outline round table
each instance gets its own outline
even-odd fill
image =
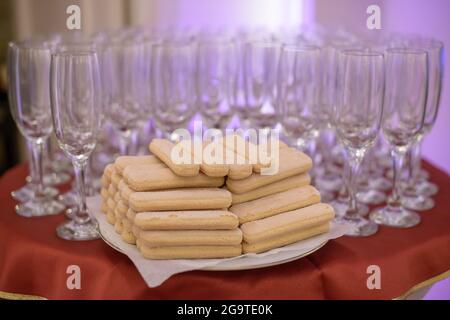
[[[424,162],[424,167],[430,172],[432,181],[439,185],[440,191],[435,198],[436,206],[433,210],[421,213],[422,223],[411,229],[397,229],[382,226],[376,235],[365,238],[343,237],[329,242],[320,250],[305,258],[277,266],[254,270],[218,272],[204,271],[193,271],[173,276],[160,286],[152,289],[147,287],[134,265],[127,257],[115,251],[101,240],[82,242],[70,242],[56,237],[55,228],[66,219],[63,215],[35,218],[18,217],[14,210],[15,203],[9,193],[22,186],[27,173],[25,165],[19,165],[5,173],[0,179],[0,297],[22,297],[10,293],[38,296],[50,299],[389,299],[402,297],[413,291],[450,276],[450,177],[444,172]],[[80,288],[72,288],[72,265],[80,267]],[[373,272],[379,266],[380,289],[373,285]]]

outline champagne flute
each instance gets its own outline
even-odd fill
[[[345,150],[350,167],[348,180],[350,197],[348,207],[344,216],[337,218],[337,222],[349,224],[351,228],[347,234],[351,236],[369,236],[377,232],[378,228],[376,224],[358,215],[358,205],[356,197],[357,181],[360,166],[366,153],[374,144],[380,129],[383,110],[384,80],[384,58],[382,53],[357,50],[342,51],[340,58],[338,74],[337,100],[333,117],[333,124],[336,130],[337,136]]]
[[[65,51],[52,54],[51,75],[51,97],[52,115],[56,138],[60,147],[71,160],[74,168],[79,196],[78,201],[78,208],[70,221],[58,226],[57,233],[59,237],[69,240],[89,240],[98,238],[97,223],[89,214],[86,202],[85,182],[86,168],[90,156],[96,145],[97,137],[101,127],[102,115],[101,86],[99,65],[97,55],[94,51]]]
[[[420,217],[417,213],[408,210],[402,206],[400,179],[402,166],[405,155],[423,129],[426,106],[428,86],[428,55],[426,51],[422,50],[398,48],[391,48],[386,51],[386,90],[384,102],[385,108],[382,124],[384,135],[390,145],[393,162],[393,176],[394,180],[393,191],[388,200],[387,206],[377,209],[370,214],[370,219],[376,223],[395,227],[406,228],[416,226],[420,221]]]
[[[281,116],[281,120],[284,135],[292,145],[304,150],[310,142],[318,136],[318,103],[320,72],[319,66],[320,58],[320,50],[317,46],[303,45],[285,45],[282,49],[278,74],[278,104]]]
[[[443,72],[443,43],[433,40],[424,41],[417,42],[412,45],[426,50],[428,54],[428,90],[426,111],[423,128],[417,138],[410,151],[409,166],[409,178],[403,190],[403,205],[408,209],[420,211],[425,211],[434,207],[434,201],[430,196],[434,194],[438,191],[438,187],[434,184],[421,177],[421,147],[423,139],[431,130],[436,120],[438,112],[441,91]]]
[[[231,113],[228,96],[230,82],[230,78],[233,74],[232,66],[233,50],[232,43],[224,39],[217,39],[213,40],[207,40],[199,43],[197,51],[197,74],[196,78],[197,84],[197,96],[199,101],[202,117],[206,120],[207,126],[220,129],[225,129],[231,116]]]
[[[194,107],[196,99],[194,73],[195,75],[195,51],[191,41],[175,41],[175,42],[156,44],[153,49],[152,60],[152,72],[151,85],[153,106],[154,110],[156,123],[159,130],[161,130],[165,137],[175,140],[178,138],[171,135],[175,129],[186,126],[194,113]]]
[[[44,184],[44,175],[43,158],[44,146],[52,132],[49,87],[51,47],[46,41],[29,41],[11,43],[8,50],[8,69],[10,104],[12,115],[20,131],[32,145],[32,156],[34,171],[32,171],[35,185],[34,190],[28,201],[16,206],[16,212],[20,215],[28,217],[51,215],[59,213],[64,209],[63,205],[53,199],[54,192],[46,188]]]

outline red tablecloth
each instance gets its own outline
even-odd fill
[[[127,257],[115,251],[100,240],[85,242],[69,242],[58,238],[55,233],[55,227],[66,219],[63,215],[40,218],[23,218],[14,213],[15,202],[10,197],[10,191],[22,187],[26,173],[26,166],[15,167],[0,178],[0,291],[36,295],[52,299],[229,299],[351,299],[358,298],[391,299],[402,295],[416,285],[447,272],[450,268],[450,177],[445,173],[425,163],[425,168],[430,171],[432,180],[440,186],[440,192],[435,198],[437,205],[433,210],[421,214],[423,220],[419,226],[409,229],[398,229],[382,227],[375,236],[364,238],[344,237],[331,241],[315,253],[305,258],[278,266],[255,270],[222,272],[198,271],[185,273],[174,276],[157,288],[148,288],[132,263]],[[81,290],[68,290],[66,283],[68,276],[66,270],[69,265],[78,265],[81,269]],[[381,289],[368,290],[366,282],[368,277],[367,270],[368,265],[378,265],[381,270]]]

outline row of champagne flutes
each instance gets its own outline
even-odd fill
[[[150,136],[149,128],[157,128],[157,134],[172,138],[173,129],[186,126],[197,115],[201,116],[207,127],[261,127],[278,129],[289,143],[311,153],[318,164],[314,172],[314,180],[324,196],[332,198],[330,191],[342,190],[334,203],[344,220],[353,224],[353,235],[367,235],[376,231],[376,226],[363,218],[368,209],[358,204],[357,199],[370,203],[370,194],[391,187],[376,164],[386,162],[386,140],[400,159],[409,146],[415,145],[407,187],[412,202],[422,198],[429,202],[430,191],[425,187],[418,191],[417,186],[430,184],[421,178],[419,143],[436,119],[440,85],[442,45],[437,41],[415,37],[387,37],[377,40],[357,37],[348,33],[301,32],[297,34],[244,33],[231,36],[204,34],[165,37],[134,29],[111,33],[98,33],[91,37],[79,36],[62,37],[11,44],[9,53],[10,97],[13,114],[20,130],[32,142],[37,172],[36,197],[25,203],[27,208],[40,208],[29,212],[29,216],[58,213],[61,209],[43,187],[41,164],[42,147],[52,130],[50,107],[50,91],[52,99],[53,122],[58,143],[75,165],[80,202],[73,221],[59,229],[58,234],[64,238],[85,239],[95,237],[94,225],[88,218],[85,200],[85,168],[103,122],[103,139],[97,151],[107,159],[114,158],[114,148],[104,147],[118,142],[122,155],[138,151],[140,136],[142,144],[147,144]],[[388,209],[371,215],[376,222],[402,227],[418,224],[417,216],[403,209],[399,196],[399,160],[394,168],[395,185]],[[361,184],[367,186],[357,194],[357,170],[365,153],[373,144],[384,147],[370,151]],[[414,84],[398,86],[404,81],[405,71],[423,72],[425,78],[405,77]],[[352,164],[348,175],[341,179],[345,158]],[[425,55],[425,70],[413,58]],[[342,157],[342,148],[333,147],[337,137],[348,157]],[[381,126],[387,139],[381,140],[378,133]],[[113,130],[117,139],[106,136]],[[417,96],[423,88],[424,96]]]

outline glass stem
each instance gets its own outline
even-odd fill
[[[130,146],[131,130],[127,129],[128,130],[124,130],[120,131],[120,140],[119,138],[120,154],[123,155],[129,155],[130,153]]]
[[[85,184],[86,172],[86,163],[87,165],[86,159],[82,161],[74,161],[73,164],[75,173],[77,189],[79,195],[78,208],[77,212],[74,218],[75,222],[79,224],[84,224],[90,220],[87,207],[86,200]]]
[[[405,152],[401,150],[395,148],[391,151],[393,160],[393,186],[392,193],[389,199],[389,206],[393,208],[401,208],[401,186],[400,186],[402,170],[405,156]]]
[[[357,190],[357,181],[363,157],[362,153],[358,151],[354,152],[349,152],[349,161],[350,167],[348,171],[349,175],[348,181],[349,189],[349,204],[346,215],[350,216],[357,215],[358,209],[356,196]]]
[[[38,180],[36,167],[36,163],[33,150],[33,144],[32,142],[28,140],[27,143],[28,158],[29,164],[29,175],[31,178],[31,185],[35,187],[37,183]]]
[[[415,184],[419,180],[421,168],[421,152],[422,140],[419,140],[411,147],[410,152],[409,176],[409,179],[411,184]]]
[[[45,197],[44,190],[44,185],[43,178],[44,174],[43,165],[43,154],[44,140],[39,139],[32,142],[32,156],[33,160],[36,179],[35,184],[35,198],[41,199]]]

